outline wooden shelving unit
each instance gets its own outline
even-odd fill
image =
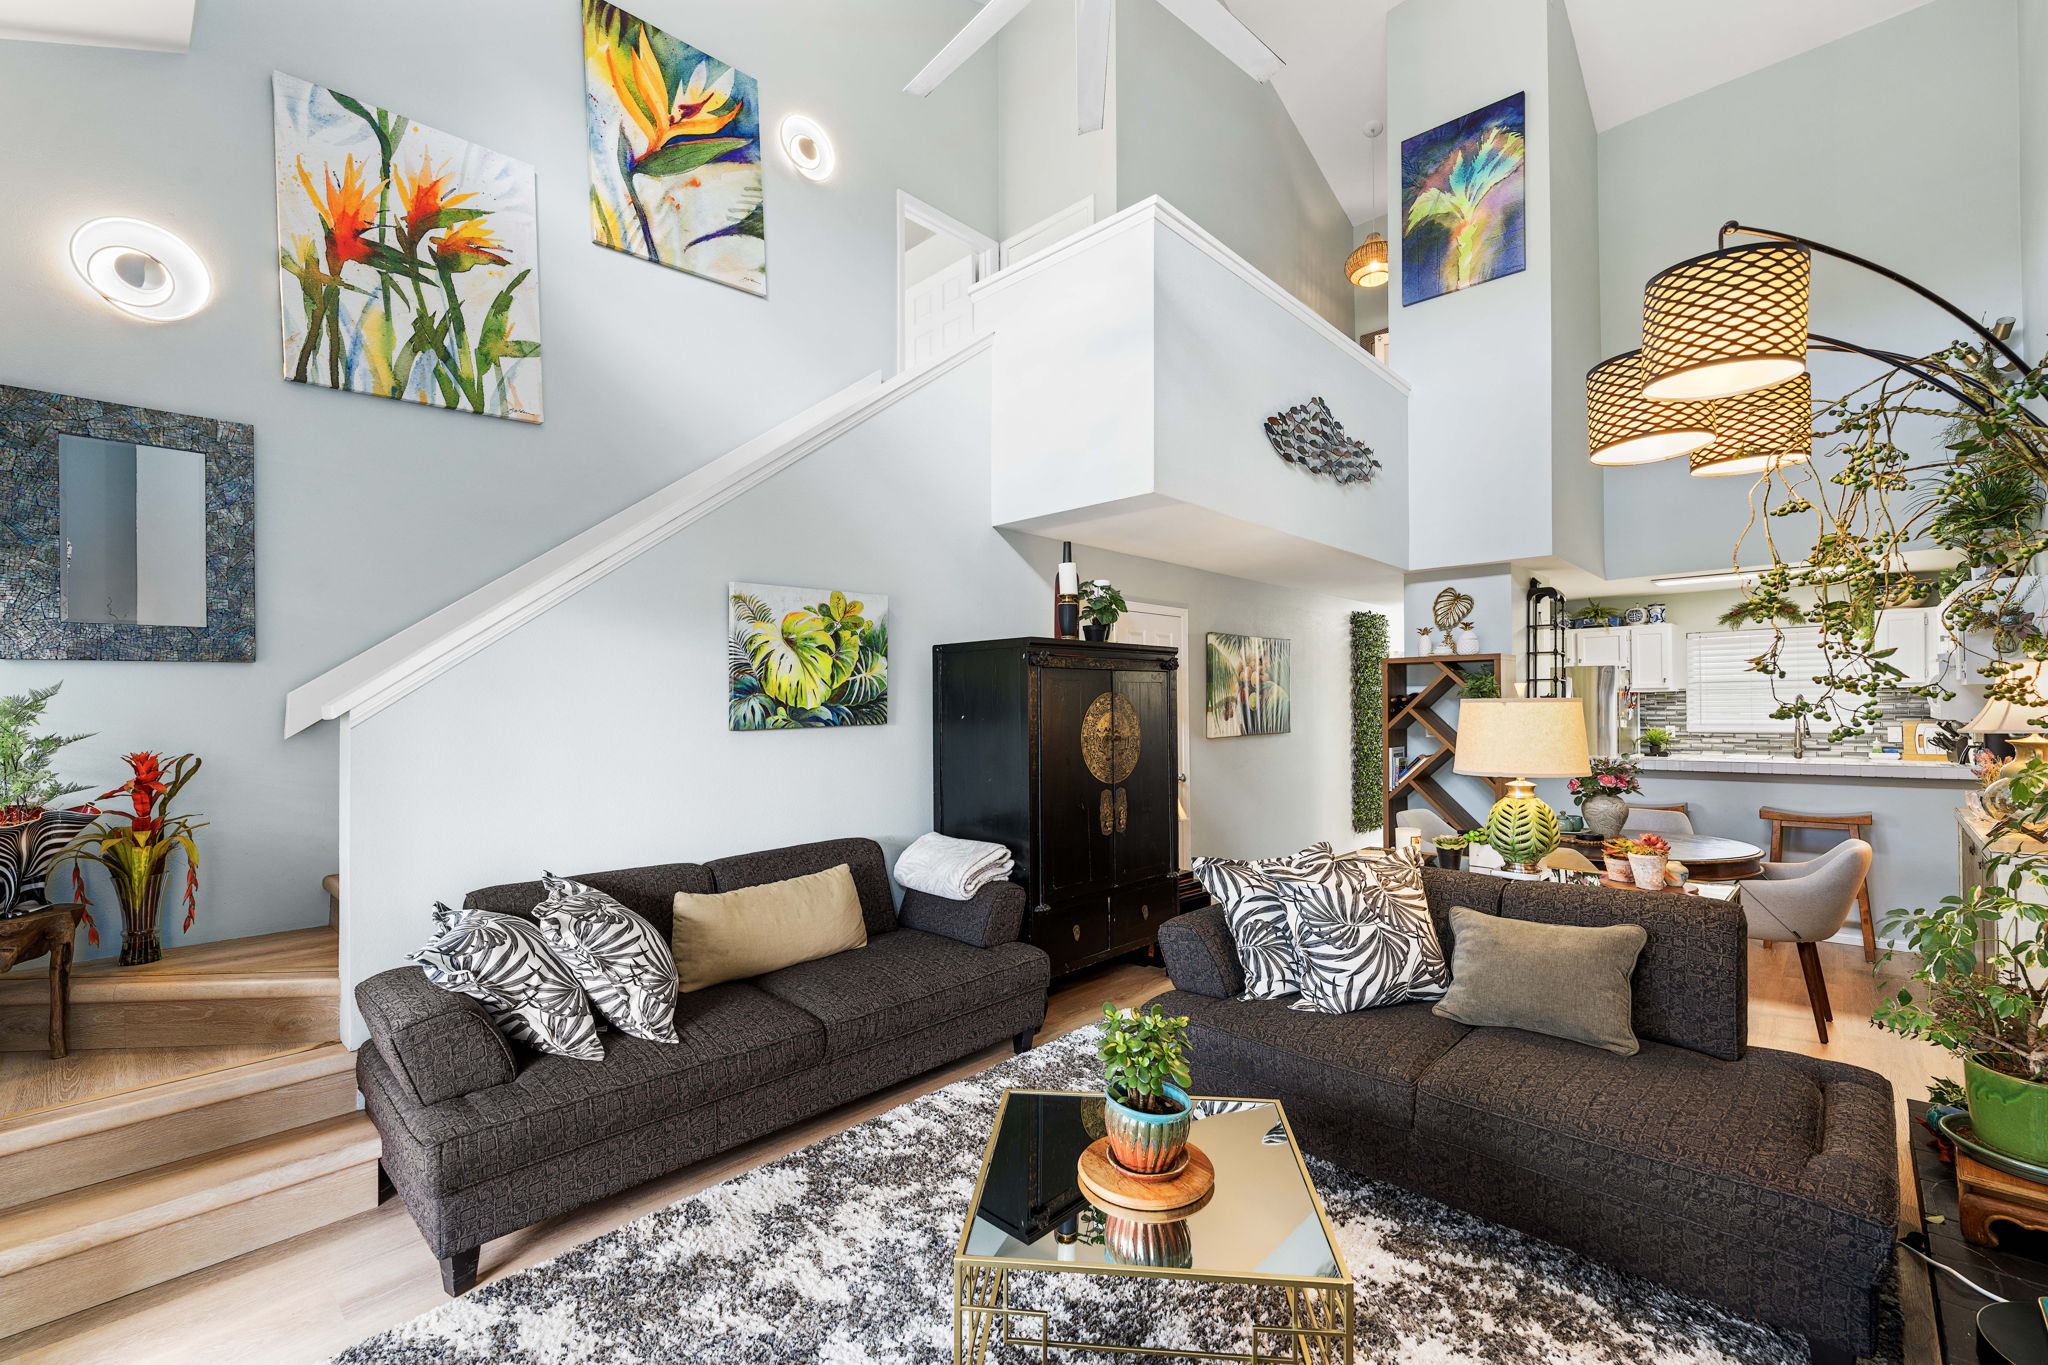
[[[1460,832],[1473,828],[1480,822],[1438,780],[1455,756],[1458,739],[1456,726],[1440,708],[1447,702],[1454,706],[1468,677],[1490,670],[1506,688],[1509,680],[1502,676],[1503,655],[1495,654],[1461,656],[1408,656],[1383,660],[1383,693],[1387,706],[1383,742],[1389,749],[1399,742],[1406,748],[1409,735],[1418,729],[1435,740],[1437,747],[1416,762],[1418,755],[1408,752],[1409,770],[1405,776],[1388,769],[1382,844],[1390,846],[1399,811],[1410,809],[1418,799]],[[1410,686],[1411,670],[1429,670],[1419,689]],[[1496,795],[1505,790],[1505,779],[1487,778]],[[1397,698],[1412,694],[1412,699],[1397,705]]]

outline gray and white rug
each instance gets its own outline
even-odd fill
[[[721,1365],[943,1365],[951,1360],[951,1256],[989,1122],[1004,1087],[1092,1089],[1100,1077],[1090,1028],[881,1115],[459,1299],[343,1352],[336,1365],[548,1365],[686,1362]],[[1356,1283],[1357,1361],[1431,1365],[1794,1365],[1807,1360],[1805,1344],[1514,1231],[1313,1160],[1311,1166]],[[1236,1287],[1058,1275],[1021,1280],[1012,1302],[1054,1310],[1058,1334],[1077,1339],[1245,1351],[1246,1302],[1221,1303]],[[1019,1362],[1028,1354],[1012,1350],[994,1357]]]

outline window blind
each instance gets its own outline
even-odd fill
[[[1826,688],[1809,680],[1826,669],[1818,627],[1787,627],[1777,663],[1786,676],[1780,679],[1751,671],[1750,661],[1770,649],[1776,634],[1769,628],[1688,634],[1687,728],[1694,731],[1789,732],[1794,722],[1772,718],[1771,712],[1800,695],[1819,702]],[[1809,722],[1818,729],[1834,723],[1820,714]]]

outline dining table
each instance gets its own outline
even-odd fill
[[[1765,849],[1742,840],[1707,834],[1658,833],[1670,846],[1669,858],[1685,865],[1691,880],[1705,882],[1735,882],[1761,875]],[[1563,841],[1583,849],[1597,849],[1605,842],[1597,836],[1575,832],[1562,835]],[[1648,833],[1624,830],[1623,838],[1644,838]]]

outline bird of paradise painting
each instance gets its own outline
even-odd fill
[[[1403,306],[1525,270],[1525,94],[1517,94],[1403,141],[1401,158]]]
[[[583,14],[593,234],[596,243],[758,295],[766,295],[765,235],[758,93],[754,78],[602,0],[583,0]]]
[[[294,381],[523,421],[542,420],[542,389],[534,170],[523,163],[338,92],[277,72],[273,80],[285,377]]]

